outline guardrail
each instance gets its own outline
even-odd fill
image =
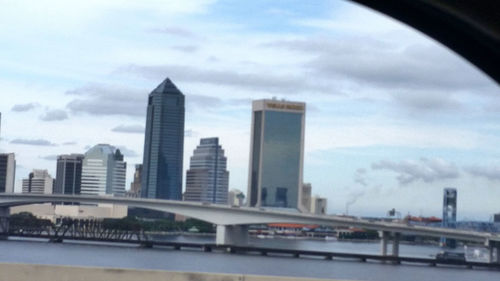
[[[0,263],[0,281],[24,281],[28,280],[47,281],[100,281],[104,280],[109,281],[135,281],[139,280],[158,281],[170,280],[181,281],[243,281],[296,281],[303,280],[318,281],[335,280],[331,279],[299,278],[271,276],[266,276],[235,274],[199,273],[152,270],[145,270],[112,268],[82,267],[68,266],[41,265],[21,264],[16,264]]]

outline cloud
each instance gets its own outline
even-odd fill
[[[70,142],[65,142],[61,144],[63,145],[75,145],[78,143],[75,141],[68,141]]]
[[[68,119],[68,113],[67,115],[66,111],[62,110],[54,109],[56,110],[51,110],[47,111],[44,115],[40,116],[40,120],[45,121],[60,121]]]
[[[391,95],[393,99],[397,105],[400,105],[411,110],[420,112],[424,111],[447,110],[455,110],[460,109],[464,106],[460,102],[449,95],[443,94],[442,92],[424,91],[406,91]]]
[[[198,49],[198,47],[193,45],[186,45],[182,46],[175,46],[171,47],[171,49],[187,53],[193,53],[197,51]]]
[[[32,110],[39,105],[36,103],[28,103],[26,104],[17,104],[13,106],[11,110],[17,112],[24,112]]]
[[[500,167],[498,166],[481,166],[477,165],[475,166],[469,166],[464,168],[465,171],[474,176],[483,178],[487,179],[491,181],[499,181],[500,179]]]
[[[459,177],[459,168],[453,163],[451,163],[439,158],[428,159],[426,158],[421,158],[418,160],[406,160],[398,162],[383,160],[372,164],[371,166],[373,170],[387,170],[392,171],[398,174],[396,178],[401,185],[406,185],[414,182],[421,181],[428,183],[441,180],[450,179],[454,179]]]
[[[58,156],[59,155],[47,155],[45,156],[39,156],[40,159],[48,160],[49,161],[53,161],[57,160]]]
[[[145,127],[141,125],[120,125],[110,130],[114,132],[125,133],[131,133],[144,134],[145,130]]]
[[[291,94],[303,92],[308,93],[317,92],[330,93],[334,93],[331,87],[328,87],[320,83],[313,83],[309,80],[298,76],[285,75],[279,76],[268,73],[270,72],[252,73],[237,72],[233,69],[227,70],[203,69],[189,66],[175,65],[160,65],[142,66],[133,64],[116,69],[120,73],[129,73],[141,76],[148,79],[161,80],[167,75],[175,80],[216,85],[217,86],[224,86],[240,88],[253,91],[257,90],[260,91]]]
[[[212,108],[221,106],[223,102],[220,98],[203,95],[195,95],[191,94],[187,100],[186,98],[186,102],[188,106],[193,106],[200,107],[206,110]]]
[[[74,89],[66,92],[69,95],[73,95],[78,97],[67,104],[67,108],[74,113],[85,113],[93,115],[114,115],[145,116],[145,112],[147,107],[147,96],[150,92],[135,89],[125,88],[109,85],[88,85],[83,87]]]
[[[30,145],[37,146],[58,146],[55,144],[50,142],[50,141],[42,139],[15,139],[9,142],[12,144]]]
[[[188,29],[182,27],[174,26],[168,26],[170,27],[160,28],[155,28],[150,30],[154,32],[161,33],[186,38],[196,38],[197,36],[195,33]]]
[[[303,53],[312,58],[303,65],[310,71],[316,75],[325,79],[347,80],[355,84],[363,84],[382,89],[394,90],[395,89],[464,91],[472,89],[481,92],[491,92],[495,90],[491,80],[446,49],[436,44],[413,43],[405,45],[378,38],[373,38],[369,36],[342,36],[341,38],[323,37],[314,37],[303,39],[271,41],[262,45],[266,47],[281,49]],[[441,95],[447,95],[444,91]]]

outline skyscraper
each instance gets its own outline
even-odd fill
[[[445,188],[443,192],[443,210],[442,225],[443,227],[454,228],[456,227],[457,201],[457,190],[454,188]],[[453,248],[456,246],[456,242],[454,239],[450,239],[443,237],[441,239],[441,245]]]
[[[298,209],[303,211],[301,203],[301,192],[303,176],[303,161],[305,114],[305,103],[299,102],[280,101],[274,100],[261,100],[253,101],[249,174],[248,195],[248,204],[252,207],[274,207]]]
[[[184,96],[172,82],[168,77],[154,90],[150,93],[148,99],[146,128],[145,135],[144,152],[141,191],[142,198],[152,198],[178,200],[182,200],[182,180],[183,160],[185,107],[184,106]]]
[[[186,174],[186,184],[185,201],[191,201],[206,202],[220,204],[227,204],[228,198],[229,173],[226,169],[227,165],[227,159],[224,155],[224,151],[219,143],[219,139],[217,137],[213,138],[204,138],[200,140],[200,145],[194,150],[193,155],[190,160],[190,168]]]
[[[81,194],[92,195],[109,195],[124,196],[125,192],[126,168],[126,162],[123,161],[123,154],[121,154],[120,150],[108,144],[99,144],[86,151],[82,164]]]
[[[312,187],[310,183],[304,183],[302,186],[302,199],[301,197],[302,206],[304,209],[304,211],[311,212],[311,197]]]
[[[30,173],[28,178],[22,180],[22,193],[41,194],[53,194],[53,179],[50,175],[47,170],[39,170],[35,169]]]
[[[14,193],[15,178],[16,164],[15,157],[14,153],[2,153],[0,156],[0,193]]]
[[[135,167],[134,178],[132,183],[131,181],[130,189],[130,193],[132,197],[139,197],[141,192],[142,171],[143,164],[136,164]]]
[[[57,164],[56,177],[54,189],[54,194],[69,194],[76,195],[81,193],[82,166],[84,155],[82,154],[71,154],[69,155],[59,155],[57,159]]]

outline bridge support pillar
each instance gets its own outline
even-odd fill
[[[9,220],[10,212],[9,207],[0,207],[0,240],[6,239],[8,235],[9,227]]]
[[[386,256],[387,254],[387,247],[389,235],[389,232],[385,231],[381,231],[380,233],[381,239],[380,245],[381,247],[381,254],[382,256]]]
[[[248,244],[248,226],[244,225],[217,225],[216,232],[216,245],[231,245],[235,246],[239,245],[243,246]]]
[[[381,239],[380,243],[381,249],[381,255],[384,256],[388,256],[388,248],[389,240],[392,239],[391,244],[392,242],[392,251],[391,255],[396,257],[399,256],[399,247],[401,235],[400,233],[392,233],[388,231],[381,231],[380,234]]]
[[[488,263],[491,263],[500,264],[500,242],[492,241],[487,241],[486,244],[487,250],[488,248]]]
[[[392,246],[392,256],[398,257],[399,255],[399,247],[401,235],[401,233],[394,233],[393,241]]]

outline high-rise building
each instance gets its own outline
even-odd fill
[[[327,210],[327,200],[328,199],[317,196],[313,196],[312,198],[311,196],[311,201],[310,212],[314,214],[322,215],[326,214]]]
[[[500,213],[495,213],[497,214],[494,214],[493,218],[493,222],[496,223],[500,223]]]
[[[41,194],[53,194],[53,188],[54,180],[50,175],[47,170],[42,170],[34,169],[29,175],[28,179],[22,179],[22,193]]]
[[[84,156],[83,154],[72,154],[68,155],[59,155],[57,159],[57,164],[56,177],[54,189],[54,194],[67,194],[76,195],[81,193],[81,189],[82,167]]]
[[[228,205],[233,206],[242,206],[244,201],[245,196],[241,190],[235,189],[231,189],[228,193]]]
[[[0,156],[0,193],[14,193],[15,177],[16,167],[15,154],[13,153],[2,153]]]
[[[303,172],[304,131],[305,127],[305,103],[299,102],[280,101],[274,100],[261,100],[253,101],[252,109],[253,113],[252,120],[248,193],[248,204],[252,207],[274,207],[298,209],[304,211],[301,205]]]
[[[126,165],[126,162],[124,162],[123,155],[120,150],[108,144],[99,144],[86,151],[82,164],[81,194],[90,195],[106,195],[125,196]]]
[[[130,193],[129,193],[131,197],[140,197],[141,191],[142,168],[144,166],[141,164],[136,164],[135,167],[134,178],[130,186]]]
[[[312,187],[310,183],[304,183],[302,186],[302,199],[301,197],[302,206],[304,209],[304,211],[309,212],[311,211],[311,197]]]
[[[152,198],[178,200],[182,200],[182,182],[183,160],[185,107],[184,106],[184,96],[168,77],[154,90],[150,93],[148,99],[146,128],[145,135],[144,152],[141,191],[141,196],[145,198]]]
[[[219,139],[216,137],[214,138],[204,138],[200,140],[200,143],[194,151],[190,161],[190,168],[186,174],[186,190],[184,200],[191,201],[206,202],[220,204],[227,204],[228,196],[229,173],[226,169],[227,165],[227,159],[224,155],[224,151],[219,143]]]
[[[457,201],[457,190],[454,188],[445,188],[443,194],[443,210],[442,225],[443,227],[454,228],[456,227]],[[450,239],[443,237],[441,239],[441,245],[453,248],[456,246],[456,242],[454,239]]]

